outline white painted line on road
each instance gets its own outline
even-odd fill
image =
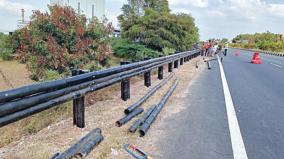
[[[277,64],[271,63],[270,64],[280,68],[283,68],[283,66]]]
[[[233,154],[234,159],[248,159],[245,147],[241,133],[237,118],[231,95],[226,78],[224,71],[223,66],[218,55],[217,54],[218,64],[219,62],[221,76],[225,101],[227,113],[229,129],[230,133],[231,141],[232,146]]]

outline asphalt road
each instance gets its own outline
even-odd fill
[[[248,159],[279,159],[284,158],[284,62],[284,58],[267,55],[261,55],[263,64],[253,66],[250,62],[253,53],[249,52],[241,51],[239,56],[234,56],[235,50],[229,50],[228,56],[224,57],[223,64],[225,74],[231,94],[240,130],[247,154]],[[180,159],[234,159],[230,130],[228,124],[228,117],[226,111],[226,107],[218,62],[214,61],[212,64],[212,69],[204,71],[199,78],[189,89],[188,99],[185,103],[187,109],[174,118],[167,119],[164,126],[171,128],[167,135],[160,142],[162,154],[162,158],[169,159],[175,158]]]

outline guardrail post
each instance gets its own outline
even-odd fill
[[[158,69],[158,79],[161,80],[163,79],[163,67],[164,69],[163,65],[161,66],[159,66]],[[161,57],[162,57],[162,55],[158,56]]]
[[[179,60],[175,60],[177,61],[174,61],[174,68],[178,68],[179,66]],[[180,52],[176,51],[175,54],[178,54]]]
[[[180,65],[183,65],[183,58],[181,58],[180,61]]]
[[[85,126],[85,97],[83,96],[78,98],[77,98],[73,100],[73,124],[80,128],[84,128]],[[78,70],[72,70],[72,76],[74,76],[82,74],[89,72],[90,71],[84,70],[76,69]]]
[[[126,100],[130,99],[130,79],[125,79],[121,81],[121,99],[125,101],[128,101]],[[122,65],[130,64],[130,62],[128,61],[124,62],[119,63]]]
[[[174,68],[178,68],[179,66],[178,62],[179,64],[179,61],[177,60],[175,61],[174,62]]]
[[[147,71],[149,72],[145,72],[144,75],[144,84],[146,87],[150,87],[151,85],[151,71]],[[148,60],[152,58],[144,58],[144,60]]]
[[[173,62],[169,62],[171,63],[168,63],[168,72],[173,72]]]

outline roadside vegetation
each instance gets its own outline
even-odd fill
[[[139,60],[145,57],[157,57],[160,55],[167,55],[176,51],[185,51],[191,49],[194,43],[198,41],[199,39],[198,29],[194,23],[194,19],[191,15],[182,13],[178,14],[172,14],[170,11],[167,0],[128,0],[127,4],[123,5],[122,10],[123,13],[118,17],[120,23],[121,31],[121,38],[116,40],[113,48],[115,55],[122,57],[126,57]]]
[[[11,60],[13,58],[12,55],[12,50],[8,45],[8,35],[6,35],[0,32],[0,59],[5,60]]]
[[[118,64],[121,59],[137,61],[142,60],[147,57],[152,58],[171,54],[177,51],[183,51],[190,50],[193,44],[199,40],[198,30],[191,15],[182,13],[173,15],[170,11],[167,0],[128,0],[128,3],[122,6],[123,14],[118,17],[121,29],[121,37],[112,37],[113,27],[107,20],[101,21],[95,18],[87,20],[85,16],[77,14],[75,10],[69,7],[49,6],[49,11],[45,12],[35,11],[31,17],[30,22],[26,27],[15,31],[12,35],[5,35],[0,32],[0,60],[16,60],[21,63],[25,64],[29,75],[34,82],[52,80],[62,78],[69,76],[70,71],[77,68],[88,69],[93,71],[109,67]],[[70,102],[9,125],[0,129],[3,133],[0,137],[0,147],[17,140],[26,135],[35,133],[51,124],[72,116],[72,103]],[[114,89],[110,90],[103,90],[96,94],[90,94],[87,99],[88,103],[94,99],[97,101],[105,99],[112,91],[118,91]]]
[[[258,49],[267,51],[280,52],[284,52],[284,37],[282,36],[284,35],[271,33],[269,31],[265,33],[246,34],[243,34],[236,36],[232,41],[231,47],[236,47],[248,49]]]

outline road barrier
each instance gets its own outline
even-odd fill
[[[32,115],[53,107],[71,100],[73,100],[73,124],[80,128],[85,128],[85,118],[84,113],[85,109],[84,96],[88,93],[107,87],[119,82],[125,83],[121,85],[122,100],[126,100],[130,98],[130,84],[129,79],[140,74],[144,74],[145,86],[151,86],[151,70],[158,68],[158,78],[163,80],[163,69],[164,65],[168,64],[168,72],[173,72],[173,63],[175,63],[175,68],[178,68],[179,61],[187,62],[187,61],[200,55],[200,50],[193,50],[190,51],[178,53],[168,56],[161,57],[153,59],[148,59],[144,61],[132,63],[128,63],[123,65],[103,70],[93,72],[89,72],[84,70],[76,70],[71,72],[73,76],[68,78],[35,84],[14,89],[0,92],[0,127],[11,123]]]
[[[232,49],[237,49],[246,51],[257,52],[264,54],[272,55],[275,56],[284,57],[284,52],[278,52],[268,51],[256,49],[252,49],[238,48],[234,48]]]

